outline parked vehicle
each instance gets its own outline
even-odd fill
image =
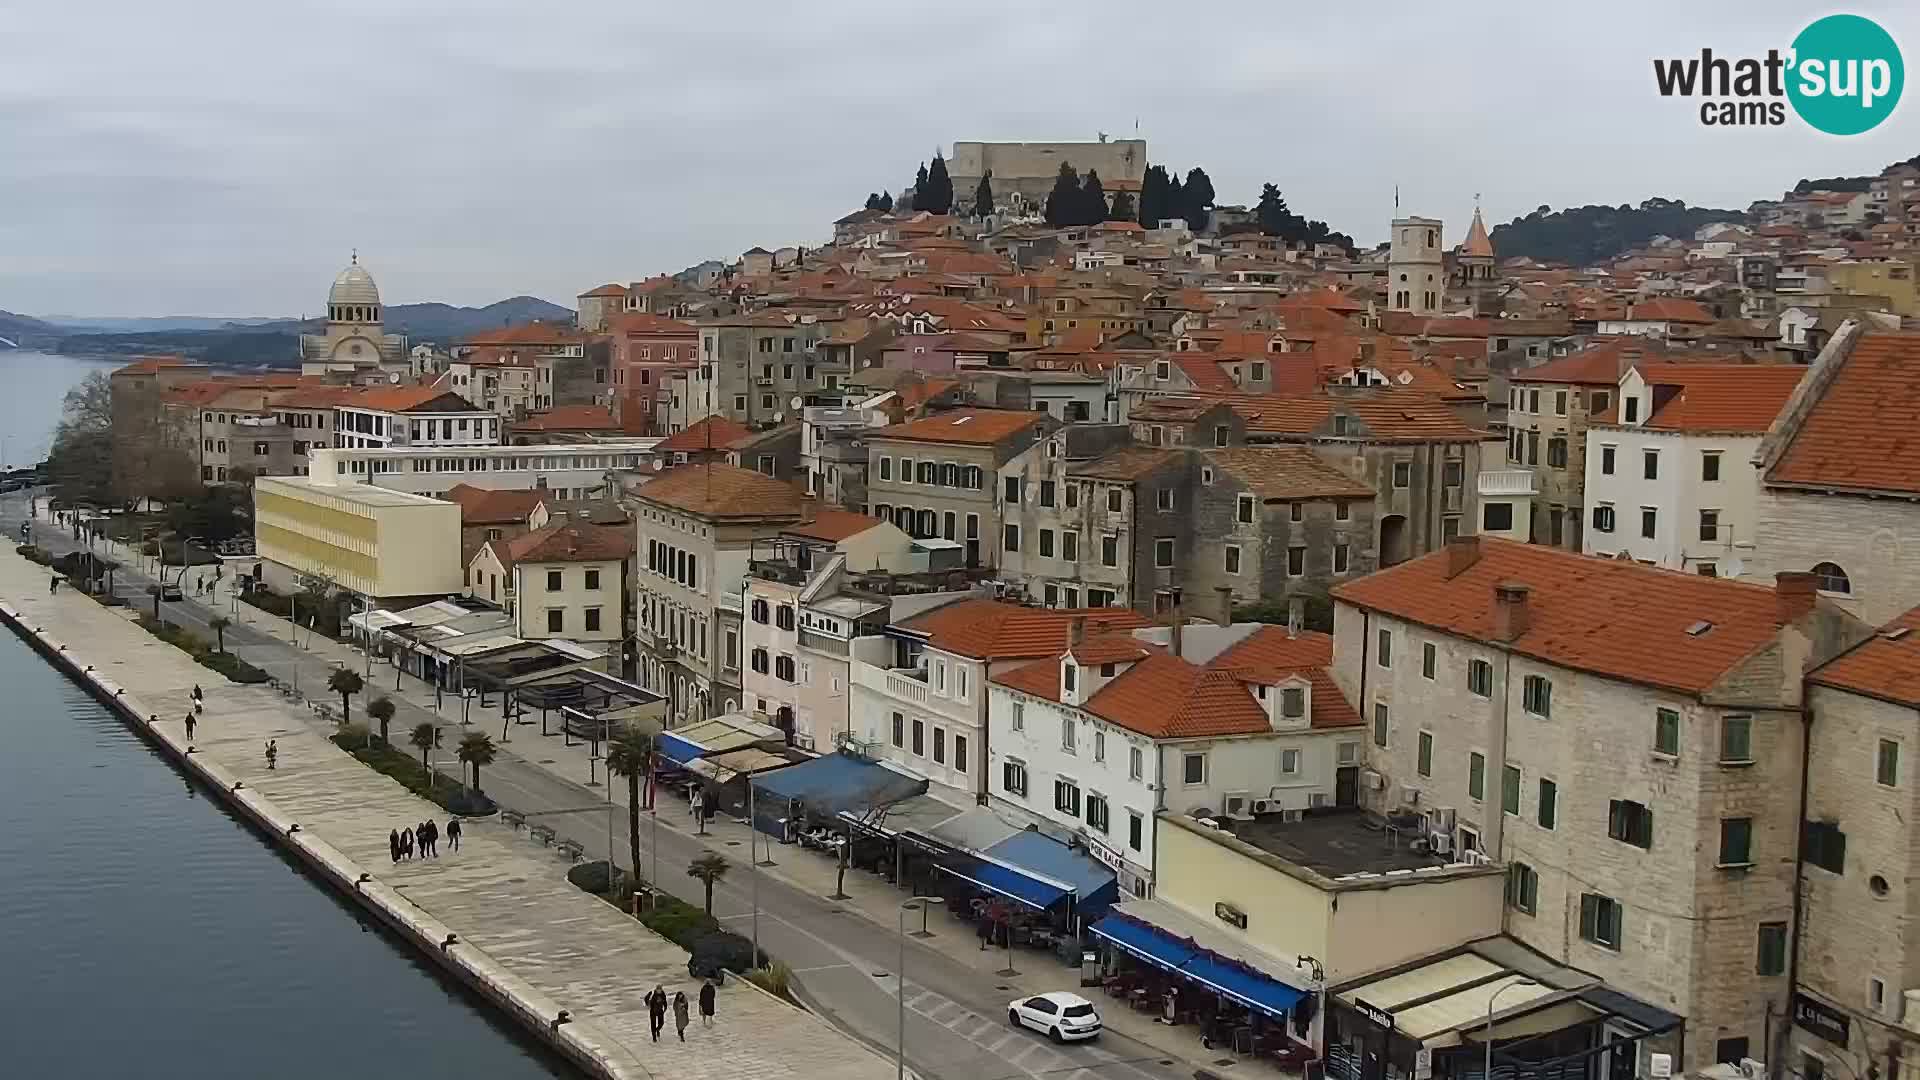
[[[1071,992],[1051,992],[1010,1001],[1008,1008],[1009,1021],[1013,1026],[1029,1028],[1045,1033],[1055,1042],[1080,1041],[1097,1037],[1104,1027],[1094,1003]]]

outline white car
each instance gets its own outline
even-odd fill
[[[1100,1033],[1103,1025],[1097,1010],[1092,1002],[1075,994],[1066,992],[1051,992],[1010,1001],[1008,1008],[1009,1022],[1017,1027],[1025,1027],[1048,1034],[1056,1043],[1096,1038]]]

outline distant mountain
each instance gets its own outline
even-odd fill
[[[0,338],[5,338],[24,347],[47,344],[50,339],[58,336],[62,333],[58,328],[36,318],[0,310]]]
[[[262,325],[285,320],[269,317],[243,318],[238,319],[194,316],[143,317],[108,317],[48,315],[41,317],[42,321],[62,330],[87,333],[135,333],[183,330],[215,330]]]
[[[1527,257],[1539,261],[1584,266],[1601,262],[1644,244],[1661,235],[1689,239],[1699,227],[1718,221],[1744,221],[1742,211],[1690,207],[1681,201],[1652,198],[1635,207],[1624,203],[1616,207],[1594,205],[1555,211],[1544,204],[1525,217],[1494,227],[1490,237],[1499,258]]]
[[[416,339],[443,344],[487,330],[534,321],[572,321],[575,311],[531,296],[520,295],[479,308],[457,307],[439,303],[410,304],[388,307],[384,313],[389,331],[404,333]]]

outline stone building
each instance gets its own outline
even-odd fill
[[[1016,520],[1010,533],[1003,526],[1003,513],[1024,501],[1024,491],[1014,478],[1001,479],[1000,468],[1059,425],[1045,414],[969,408],[952,410],[869,431],[864,438],[868,452],[867,495],[869,513],[891,520],[911,537],[948,539],[962,545],[962,562],[969,567],[997,565],[1002,552],[1010,548],[1017,554],[1027,539]]]
[[[1371,808],[1419,822],[1431,847],[1506,864],[1510,875],[1505,933],[1557,962],[1595,973],[1623,990],[1685,1017],[1684,1034],[1642,1047],[1676,1054],[1675,1071],[1756,1055],[1788,989],[1785,966],[1754,961],[1793,913],[1800,816],[1795,797],[1802,769],[1801,675],[1867,635],[1866,626],[1816,593],[1810,574],[1784,574],[1774,586],[1713,579],[1490,538],[1462,537],[1440,552],[1335,588],[1335,678],[1370,724],[1362,796]]]
[[[1419,315],[1438,315],[1445,309],[1447,280],[1441,243],[1442,221],[1420,217],[1407,217],[1394,219],[1391,225],[1388,276],[1388,311],[1409,312]]]
[[[816,383],[818,342],[827,336],[824,326],[813,317],[768,310],[707,319],[699,322],[699,366],[688,373],[685,414],[695,418],[716,413],[747,425],[798,419],[805,395]]]
[[[1125,425],[1074,424],[1059,428],[1002,465],[994,482],[1004,496],[1018,490],[1018,499],[1004,499],[1002,523],[1016,528],[1021,542],[1011,550],[1003,544],[997,569],[1003,579],[1022,582],[1029,600],[1041,601],[1046,607],[1081,607],[1086,564],[1099,554],[1086,548],[1081,526],[1088,514],[1082,499],[1082,483],[1073,473],[1130,444],[1129,431]],[[1101,607],[1116,602],[1130,605],[1130,591],[1120,587],[1106,603],[1088,598],[1086,606]]]
[[[486,541],[468,564],[469,595],[496,594],[514,619],[513,634],[528,641],[558,639],[582,643],[601,652],[601,664],[608,673],[623,676],[631,673],[623,649],[627,633],[627,592],[634,533],[628,524],[602,525],[571,521],[559,522],[511,538]]]
[[[1070,164],[1083,178],[1089,170],[1097,171],[1109,189],[1117,181],[1130,184],[1136,193],[1148,167],[1148,146],[1144,139],[1106,140],[1094,142],[955,142],[947,166],[957,204],[969,206],[981,176],[990,169],[996,205],[1017,211],[1037,212],[1043,206],[1063,163]]]
[[[384,311],[378,289],[370,274],[358,263],[356,251],[349,266],[338,274],[329,292],[325,327],[320,334],[302,334],[299,345],[302,374],[316,375],[332,373],[361,374],[375,370],[405,374],[411,369],[406,336],[385,333],[383,323]]]
[[[1519,538],[1570,550],[1581,550],[1586,522],[1585,482],[1588,466],[1588,426],[1614,419],[1619,381],[1627,369],[1638,362],[1663,355],[1657,344],[1639,339],[1615,338],[1533,367],[1512,372],[1508,379],[1506,463],[1533,476],[1532,513]]]

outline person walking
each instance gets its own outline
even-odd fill
[[[450,842],[450,849],[455,852],[459,851],[462,827],[460,819],[456,817],[449,819],[446,829],[446,834]]]
[[[675,1026],[679,1041],[685,1042],[685,1032],[689,1024],[689,1005],[687,997],[683,991],[676,991],[673,996],[672,1005]]]
[[[411,862],[414,849],[414,834],[410,828],[401,830],[400,839],[400,849],[404,858]]]
[[[274,772],[277,768],[277,739],[270,739],[266,744],[264,752],[268,770]]]
[[[421,828],[425,834],[425,855],[431,857],[437,857],[438,828],[433,821],[429,820],[422,823]]]
[[[711,1027],[715,1013],[716,991],[714,984],[711,979],[704,980],[698,995],[698,1003],[702,1024],[706,1027]]]
[[[196,683],[191,690],[191,697],[196,702],[204,701],[204,694],[202,688]]]
[[[648,1005],[652,1040],[657,1043],[665,1026],[667,1013],[669,1006],[669,997],[663,985],[657,985],[649,996]]]
[[[393,863],[397,864],[401,858],[400,839],[398,830],[390,830],[389,844],[390,848],[390,856]]]
[[[196,719],[196,715],[193,711],[189,711],[185,717],[185,732],[189,743],[194,739],[197,724]]]
[[[56,593],[59,582],[59,577],[56,575],[50,579],[50,586],[49,590],[50,594]]]

